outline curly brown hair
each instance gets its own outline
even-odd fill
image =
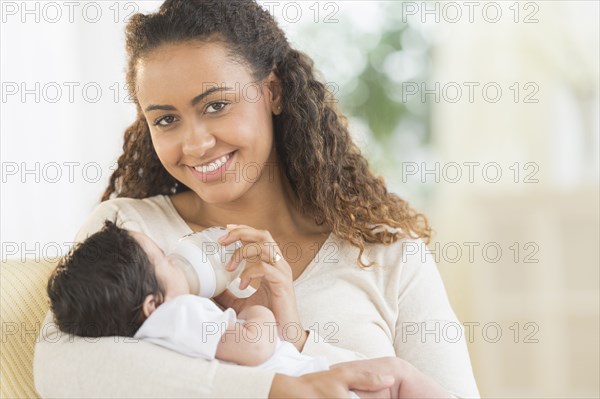
[[[121,336],[132,337],[147,318],[143,312],[143,304],[147,295],[155,296],[159,305],[164,302],[165,290],[156,276],[155,266],[151,263],[146,252],[128,231],[119,227],[112,221],[106,220],[101,230],[91,235],[84,241],[74,246],[66,256],[61,259],[49,279],[46,289],[55,322],[62,332],[85,337]]]
[[[265,78],[274,70],[281,82],[283,113],[274,117],[275,143],[280,162],[297,198],[300,212],[314,219],[318,225],[326,224],[336,236],[346,240],[360,249],[358,261],[361,266],[366,266],[361,259],[366,243],[381,243],[387,246],[401,238],[422,238],[427,244],[431,236],[431,229],[425,216],[414,211],[407,202],[387,190],[384,180],[371,172],[368,163],[350,136],[346,118],[338,111],[326,86],[316,78],[313,62],[307,55],[292,48],[272,16],[253,0],[166,0],[157,12],[149,15],[135,14],[126,27],[126,45],[128,56],[127,84],[138,109],[136,121],[125,131],[123,153],[102,197],[103,201],[115,196],[122,197],[143,198],[161,194],[168,195],[190,190],[164,170],[152,145],[149,128],[135,95],[136,67],[137,61],[161,45],[193,41],[221,40],[233,56],[243,61],[257,80]],[[384,224],[397,229],[373,229]]]

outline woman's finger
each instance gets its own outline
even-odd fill
[[[271,243],[271,245],[277,245],[271,235],[269,231],[265,230],[258,230],[254,228],[247,226],[239,225],[234,228],[229,230],[223,237],[219,238],[218,242],[222,245],[227,245],[238,240],[242,241],[244,243],[256,242],[260,242]]]
[[[372,391],[380,391],[393,385],[395,380],[393,376],[391,375],[380,374],[367,371],[355,371],[357,372],[352,372],[348,380],[349,387],[353,390]]]
[[[265,280],[270,283],[279,283],[283,280],[289,278],[289,276],[285,276],[277,269],[270,264],[260,263],[253,263],[255,264],[248,265],[240,275],[241,282],[240,285],[240,289],[245,289],[252,281],[254,279],[260,278]]]
[[[231,293],[228,289],[225,289],[222,293],[218,295],[213,298],[216,302],[224,308],[234,308],[237,312],[238,310],[236,304],[236,303],[239,298],[238,298]]]
[[[272,265],[277,266],[283,258],[282,254],[278,249],[264,243],[258,242],[251,242],[253,243],[248,243],[235,250],[226,267],[227,271],[234,271],[244,258],[252,262],[257,262],[261,261]],[[282,264],[280,265],[290,267],[286,264]]]
[[[331,370],[307,374],[297,377],[301,383],[299,387],[293,387],[297,397],[350,397],[349,390],[357,390],[369,392],[380,391],[387,388],[393,384],[393,377],[362,370],[361,370],[349,366],[340,368],[332,368]],[[272,388],[279,392],[280,378],[275,378],[273,382]],[[291,384],[295,383],[292,379]],[[291,385],[288,382],[286,386]],[[311,390],[304,390],[307,388]]]
[[[277,244],[272,237],[269,231],[265,230],[258,230],[245,225],[228,225],[229,232],[218,240],[221,245],[227,245],[238,240],[242,242],[244,246],[242,248],[246,247],[250,244],[259,244],[262,252],[252,251],[247,253],[243,253],[242,257],[237,254],[234,259],[227,268],[229,270],[234,270],[236,266],[235,262],[239,263],[243,257],[249,259],[253,256],[259,255],[263,261],[274,265],[283,258],[282,254]]]
[[[337,367],[332,367],[332,370],[340,372],[340,378],[346,382],[350,389],[366,391],[378,391],[384,389],[393,385],[395,381],[393,375],[374,372],[350,365],[341,365]]]
[[[239,289],[242,290],[246,289],[249,286],[253,279],[263,278],[267,272],[264,268],[252,268],[252,270],[244,270],[240,276],[240,282]]]

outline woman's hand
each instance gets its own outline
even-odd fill
[[[385,374],[393,377],[393,382],[386,391],[374,392],[357,387],[353,390],[362,398],[411,398],[415,399],[422,398],[430,399],[437,398],[449,398],[453,397],[447,391],[431,378],[422,373],[422,372],[403,359],[395,357],[380,358],[340,363],[335,364],[330,367],[334,370],[341,368],[349,368],[357,372],[370,372],[374,374]]]
[[[280,374],[276,374],[273,380],[269,394],[269,399],[282,398],[350,398],[350,390],[373,393],[388,389],[394,384],[394,379],[391,375],[372,372],[362,367],[349,364],[326,371],[307,374],[297,377],[291,377]]]
[[[230,272],[235,270],[244,258],[247,262],[240,276],[240,289],[245,289],[253,281],[258,280],[260,284],[256,292],[248,298],[237,298],[227,290],[220,295],[214,298],[221,306],[233,308],[238,313],[249,306],[254,305],[264,305],[272,310],[278,324],[278,333],[281,338],[292,343],[301,351],[309,334],[302,327],[298,314],[291,267],[283,256],[277,244],[268,231],[255,229],[245,225],[228,225],[228,234],[218,240],[221,245],[228,245],[238,240],[242,242],[242,246],[235,251],[227,268]]]

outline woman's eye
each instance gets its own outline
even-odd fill
[[[175,117],[173,116],[168,115],[168,116],[163,117],[156,120],[154,123],[155,126],[159,126],[164,127],[168,126],[174,122],[175,122]]]
[[[216,102],[209,104],[207,107],[207,112],[210,113],[214,113],[222,110],[229,104],[225,102]]]

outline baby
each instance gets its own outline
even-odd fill
[[[191,356],[269,369],[287,375],[296,376],[329,369],[329,362],[323,357],[315,358],[300,354],[292,343],[283,341],[278,337],[275,317],[267,307],[255,305],[247,307],[238,314],[232,309],[222,310],[209,299],[191,295],[187,281],[181,270],[172,264],[159,247],[147,235],[119,228],[107,220],[103,228],[72,249],[60,262],[50,278],[46,289],[57,328],[66,333],[85,337],[124,336],[139,339]],[[364,362],[384,362],[389,374],[395,376],[396,383],[388,390],[377,392],[356,392],[362,397],[418,397],[418,380],[410,380],[410,368],[403,367],[399,358],[379,359]]]

